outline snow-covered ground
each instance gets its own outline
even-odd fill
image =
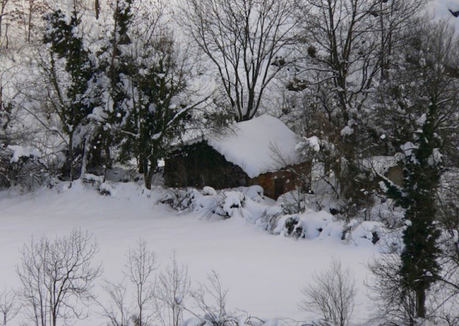
[[[193,284],[205,281],[206,274],[213,270],[219,273],[224,286],[229,288],[228,306],[242,309],[254,316],[265,318],[283,317],[304,320],[307,316],[297,308],[301,297],[301,288],[309,282],[312,274],[327,268],[333,256],[341,260],[344,266],[350,268],[357,281],[360,290],[357,298],[356,319],[363,319],[371,313],[371,305],[365,295],[366,290],[362,282],[368,277],[365,265],[378,252],[374,246],[358,246],[343,243],[337,238],[331,238],[296,241],[281,235],[272,235],[238,216],[223,220],[205,218],[202,213],[179,214],[162,205],[154,205],[159,191],[147,192],[134,184],[118,184],[112,196],[103,196],[92,189],[88,189],[76,182],[73,187],[60,193],[54,190],[39,190],[27,195],[17,195],[6,192],[0,192],[0,287],[19,286],[19,281],[14,268],[20,261],[20,248],[32,235],[36,238],[45,235],[52,238],[58,235],[67,235],[74,227],[93,232],[101,248],[94,262],[103,262],[103,277],[113,281],[122,279],[122,272],[128,248],[134,246],[139,237],[144,238],[156,253],[161,266],[167,265],[174,249],[178,261],[187,264]],[[94,313],[89,320],[79,321],[77,325],[97,326],[106,323]],[[13,325],[19,324],[21,317],[17,316]]]

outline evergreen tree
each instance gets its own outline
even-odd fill
[[[406,227],[403,234],[404,247],[401,253],[400,280],[404,295],[409,296],[414,295],[413,312],[409,314],[409,325],[416,325],[416,317],[427,318],[426,300],[428,292],[433,283],[441,279],[441,268],[438,262],[441,252],[438,241],[441,233],[436,224],[437,216],[436,195],[443,169],[442,151],[448,144],[449,139],[444,134],[444,130],[453,125],[459,111],[457,90],[459,85],[458,79],[449,73],[447,67],[452,64],[455,54],[453,50],[455,39],[452,33],[440,25],[420,24],[415,31],[409,30],[412,36],[404,51],[397,59],[398,65],[388,71],[390,78],[382,86],[381,104],[383,103],[382,113],[388,122],[385,131],[392,148],[399,148],[403,151],[397,155],[402,158],[399,163],[403,167],[404,179],[403,185],[398,186],[386,180],[389,197],[396,199],[397,204],[405,209],[405,221]]]
[[[131,81],[134,90],[131,96],[133,105],[127,113],[126,122],[122,129],[128,136],[122,147],[124,155],[137,157],[139,170],[143,173],[146,188],[151,189],[152,176],[156,171],[158,160],[166,154],[170,141],[180,135],[183,131],[184,123],[189,111],[192,107],[183,102],[180,96],[187,88],[186,78],[188,74],[179,67],[172,39],[166,36],[155,40],[145,47],[141,60],[132,59],[133,67],[128,77]]]
[[[118,0],[114,9],[114,24],[110,45],[103,50],[101,71],[108,77],[109,85],[106,90],[108,100],[106,104],[107,122],[110,128],[106,135],[107,145],[111,148],[115,147],[119,149],[117,159],[124,163],[136,158],[138,171],[144,175],[145,186],[150,190],[153,175],[157,170],[158,160],[165,155],[171,142],[181,135],[188,112],[198,104],[187,99],[188,79],[192,78],[191,68],[186,59],[177,52],[173,37],[163,22],[165,6],[161,1],[134,2],[130,0]],[[136,10],[131,9],[135,6]]]
[[[90,87],[93,81],[95,68],[90,59],[89,54],[84,45],[83,36],[81,32],[81,16],[75,7],[68,20],[65,13],[60,10],[53,11],[45,16],[47,24],[43,42],[49,45],[49,62],[43,67],[49,81],[54,94],[52,106],[60,120],[63,132],[67,135],[67,153],[64,174],[68,174],[71,181],[77,177],[76,170],[76,165],[85,165],[84,159],[86,147],[83,145],[85,138],[90,137],[84,127],[88,124],[88,116],[92,111],[96,103]]]
[[[407,155],[404,161],[404,182],[403,193],[398,199],[401,206],[406,209],[405,218],[407,225],[403,235],[404,248],[401,255],[402,265],[400,271],[404,288],[415,292],[416,302],[416,316],[426,318],[426,295],[432,283],[440,278],[440,267],[438,263],[438,257],[441,252],[437,243],[440,233],[435,223],[436,215],[435,194],[438,187],[441,168],[438,151],[441,145],[438,137],[435,132],[435,118],[437,114],[437,104],[430,104],[423,128],[416,133],[417,139],[416,145],[408,142],[407,146],[413,146],[413,149],[406,148]]]
[[[132,22],[133,13],[131,12],[132,0],[118,0],[114,2],[113,15],[113,25],[108,28],[111,28],[109,41],[102,48],[98,54],[99,59],[97,69],[97,75],[104,93],[104,108],[103,123],[99,125],[95,132],[94,142],[91,146],[92,150],[91,154],[95,165],[111,168],[112,165],[116,158],[112,154],[113,150],[123,141],[124,135],[119,133],[119,129],[125,118],[126,114],[126,106],[130,99],[129,95],[126,91],[123,76],[129,75],[130,67],[129,68],[130,61],[126,54],[131,43],[129,35],[129,27]]]

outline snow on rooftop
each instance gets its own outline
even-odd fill
[[[235,124],[233,132],[228,134],[223,137],[209,136],[206,137],[208,144],[225,157],[226,160],[242,168],[247,175],[252,178],[264,173],[273,172],[288,165],[301,162],[295,149],[297,142],[297,135],[287,127],[283,122],[278,119],[268,115],[263,115],[253,119]]]

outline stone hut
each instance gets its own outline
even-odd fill
[[[170,187],[191,187],[202,188],[207,185],[217,189],[232,188],[242,186],[260,185],[264,190],[265,195],[275,199],[284,193],[304,185],[300,176],[309,174],[310,164],[301,160],[295,149],[297,142],[297,136],[280,120],[268,115],[264,115],[244,122],[237,123],[224,135],[206,135],[193,140],[171,153],[165,160],[164,172],[165,184]]]

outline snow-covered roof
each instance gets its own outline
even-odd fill
[[[229,133],[224,136],[215,136],[209,135],[204,137],[208,144],[225,157],[226,160],[242,168],[245,173],[251,178],[257,177],[261,174],[269,172],[274,172],[288,165],[299,163],[300,159],[295,149],[297,142],[297,135],[287,127],[283,122],[278,119],[268,115],[263,115],[247,121],[236,123],[233,128],[233,132]]]

